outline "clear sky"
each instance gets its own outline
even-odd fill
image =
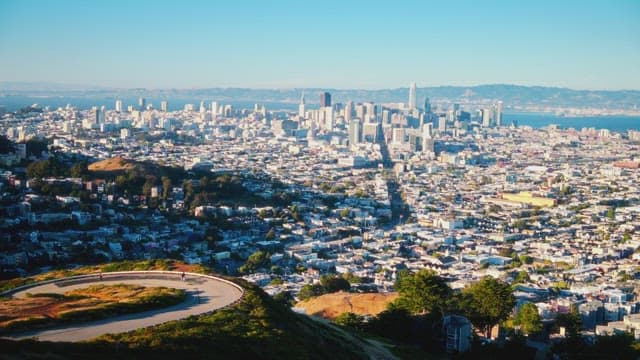
[[[493,84],[500,83],[570,87],[580,89],[640,89],[640,0],[580,0],[430,1],[320,0],[298,1],[259,0],[199,1],[90,0],[82,1],[54,0],[0,0],[0,81],[38,81],[123,87],[146,87],[150,88],[233,87],[285,88],[300,87],[373,88],[406,87],[411,80],[421,86]]]

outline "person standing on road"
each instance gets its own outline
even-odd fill
[[[101,271],[99,274],[99,280],[102,281],[103,279],[103,274]]]
[[[181,276],[181,280],[184,281],[185,281],[186,274],[184,273],[186,272],[182,272]]]

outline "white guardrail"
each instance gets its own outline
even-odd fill
[[[48,280],[26,284],[0,293],[0,297],[9,296],[19,292],[43,285],[59,283],[75,280],[94,280],[100,281],[100,273],[93,273],[91,274],[77,275],[68,277]],[[120,276],[143,275],[147,274],[148,275],[176,275],[180,280],[183,273],[178,271],[147,270],[149,271],[129,271],[107,272],[102,273],[102,280],[112,277]],[[206,278],[225,283],[234,287],[241,292],[240,300],[244,295],[244,289],[240,286],[228,280],[209,275],[188,272],[184,272],[185,276]]]

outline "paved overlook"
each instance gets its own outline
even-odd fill
[[[41,293],[64,293],[68,291],[98,284],[110,285],[123,284],[140,285],[150,287],[157,287],[161,286],[186,290],[188,296],[184,302],[170,307],[138,313],[119,316],[97,321],[77,323],[51,329],[45,329],[10,335],[8,337],[14,339],[36,338],[45,341],[66,341],[73,342],[89,340],[104,334],[126,332],[138,329],[209,312],[229,305],[240,299],[243,293],[240,287],[222,279],[198,274],[187,273],[183,282],[181,273],[177,272],[154,271],[142,272],[131,272],[104,273],[102,280],[96,275],[74,277],[41,284],[16,291],[11,294],[12,297],[24,297],[28,293],[34,294]]]

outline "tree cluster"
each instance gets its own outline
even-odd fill
[[[351,287],[350,281],[341,276],[332,274],[322,276],[319,284],[307,285],[303,286],[297,297],[301,300],[305,300],[310,298],[319,296],[324,294],[337,292],[340,291],[349,291]]]

